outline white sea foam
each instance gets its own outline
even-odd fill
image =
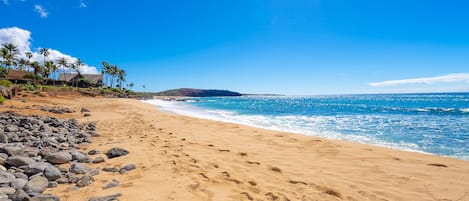
[[[320,137],[330,139],[335,139],[358,142],[360,143],[369,144],[402,150],[415,152],[426,153],[420,150],[419,145],[413,143],[405,142],[394,143],[381,140],[376,138],[375,136],[358,134],[343,134],[331,131],[322,125],[337,125],[338,127],[349,121],[354,120],[350,117],[340,118],[341,119],[331,116],[297,116],[293,115],[285,116],[278,116],[248,115],[242,115],[234,112],[223,110],[211,110],[198,108],[183,102],[174,101],[152,100],[143,101],[155,105],[161,110],[189,116],[225,122],[241,124],[261,128],[273,130]],[[362,118],[368,121],[372,121],[374,117],[363,116]],[[358,126],[352,129],[359,130]]]

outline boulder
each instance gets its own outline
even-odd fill
[[[76,186],[81,188],[89,185],[94,182],[94,179],[90,176],[86,175],[81,178],[80,179],[76,184]]]
[[[44,192],[47,187],[49,182],[47,178],[40,176],[33,176],[24,187],[23,190],[28,193],[40,193]]]
[[[56,196],[52,195],[51,195],[37,194],[39,195],[35,195],[32,199],[31,197],[31,201],[60,201],[60,198]]]
[[[90,160],[87,156],[87,155],[81,152],[74,150],[72,152],[71,150],[72,159],[73,161],[84,162],[88,162]]]
[[[126,150],[121,148],[113,148],[109,150],[106,153],[107,157],[110,159],[123,156],[128,154],[130,153]]]
[[[16,179],[14,175],[8,172],[4,171],[0,171],[0,185],[3,184],[9,184],[14,181],[16,180],[14,179]]]
[[[106,160],[102,157],[98,157],[96,158],[91,162],[96,164],[97,163],[101,163],[105,161]]]
[[[90,171],[90,168],[85,165],[86,164],[80,163],[73,163],[70,167],[69,171],[72,173],[80,174],[84,174]]]
[[[9,194],[9,199],[11,199],[13,201],[30,201],[31,199],[29,195],[25,192],[23,190],[19,189],[20,190],[16,190],[16,192],[10,195]]]
[[[8,165],[16,167],[22,166],[26,166],[30,164],[36,162],[32,159],[27,157],[19,156],[10,156],[12,157],[8,157],[6,161],[4,162]]]
[[[72,155],[70,153],[63,151],[60,152],[52,153],[46,156],[45,159],[51,163],[56,164],[62,164],[67,163],[71,161],[72,161]]]
[[[12,183],[11,181],[11,186],[16,189],[23,189],[26,184],[28,181],[27,179],[21,178],[16,178]]]
[[[87,201],[114,201],[119,199],[117,198],[123,195],[120,193],[114,193],[116,194],[108,195],[109,196],[93,197],[89,198],[89,200]]]
[[[116,187],[120,184],[119,183],[117,180],[113,179],[113,180],[104,186],[103,189],[107,189],[111,188]]]
[[[54,181],[60,178],[61,176],[61,171],[57,168],[54,166],[51,165],[47,166],[44,170],[44,175],[48,180],[53,181]]]

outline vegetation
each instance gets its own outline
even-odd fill
[[[5,99],[0,93],[0,105],[4,103]]]
[[[0,86],[11,87],[12,85],[12,83],[8,80],[0,80]]]

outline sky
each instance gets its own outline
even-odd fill
[[[225,89],[247,93],[268,93],[298,95],[366,93],[454,92],[469,91],[469,5],[469,1],[396,0],[392,1],[360,0],[242,0],[158,1],[52,0],[1,0],[0,5],[0,42],[14,41],[25,50],[36,52],[41,47],[50,48],[55,51],[53,57],[65,56],[70,60],[80,58],[86,65],[82,70],[88,73],[100,72],[102,60],[117,65],[127,71],[127,82],[136,84],[134,89],[142,91],[159,91],[168,89],[186,87],[208,89]]]

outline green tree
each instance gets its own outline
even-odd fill
[[[67,77],[66,68],[67,68],[69,64],[68,63],[65,57],[61,57],[56,61],[57,65],[58,65],[62,67],[61,72],[63,73],[64,77],[65,84],[68,84],[66,83]]]
[[[31,66],[34,70],[34,83],[36,83],[38,75],[38,74],[42,73],[43,68],[42,67],[39,62],[35,61],[31,63]]]

